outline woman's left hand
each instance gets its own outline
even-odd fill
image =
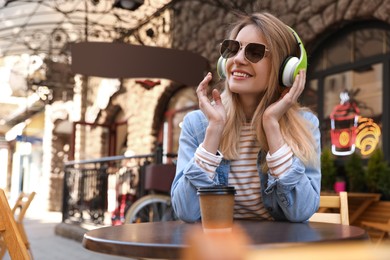
[[[280,99],[274,103],[269,106],[265,111],[263,117],[263,122],[270,120],[274,120],[278,121],[287,111],[292,105],[296,103],[298,99],[302,92],[303,92],[306,80],[306,70],[300,70],[294,81],[294,82],[291,88],[286,88],[281,95]]]
[[[306,74],[305,70],[301,70],[298,75],[297,75],[291,88],[287,88],[282,94],[279,100],[267,107],[263,115],[262,121],[264,130],[267,138],[269,151],[271,155],[278,150],[285,142],[282,136],[279,123],[280,118],[284,115],[291,106],[296,103],[304,88],[306,79]]]

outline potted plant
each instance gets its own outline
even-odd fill
[[[380,176],[385,175],[387,171],[388,165],[387,167],[387,162],[384,161],[384,158],[382,150],[378,149],[376,149],[372,154],[368,161],[367,170],[365,173],[365,180],[367,187],[368,192],[379,192],[378,186],[380,178]]]
[[[348,191],[353,192],[363,192],[366,190],[365,173],[361,156],[357,153],[353,153],[346,162],[345,167],[345,171],[348,183]]]
[[[390,168],[387,161],[384,160],[383,150],[378,149],[374,151],[372,156],[369,160],[368,165],[365,182],[366,180],[370,192],[381,192],[383,200],[390,200]]]
[[[385,200],[390,200],[390,168],[388,167],[387,166],[386,170],[381,173],[378,179],[378,189],[382,194],[382,199]]]

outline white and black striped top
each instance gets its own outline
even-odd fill
[[[240,135],[239,144],[239,158],[231,161],[231,166],[229,176],[229,186],[234,186],[237,192],[235,197],[234,218],[273,219],[263,205],[261,192],[260,179],[256,164],[258,154],[260,147],[255,135],[249,124],[244,124]],[[276,178],[283,178],[283,173],[287,172],[292,164],[293,153],[290,147],[286,143],[273,154],[267,153],[266,160],[272,176]],[[217,155],[210,153],[203,148],[201,143],[195,154],[195,163],[206,172],[212,180],[215,176],[215,171],[224,156],[219,151]]]
[[[234,216],[236,218],[251,218],[272,219],[268,212],[263,205],[261,193],[259,172],[258,174],[256,165],[257,157],[260,147],[255,137],[254,133],[251,129],[249,124],[244,124],[240,135],[239,158],[231,161],[231,171],[229,174],[229,186],[234,186],[237,192],[235,197]]]

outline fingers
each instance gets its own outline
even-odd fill
[[[211,72],[208,72],[204,79],[200,82],[196,91],[197,94],[199,98],[202,96],[207,96],[207,88],[209,83],[212,79],[212,75]]]
[[[199,107],[205,114],[209,114],[208,113],[212,107],[212,105],[209,99],[208,94],[208,88],[209,84],[212,79],[212,75],[209,71],[205,77],[200,83],[196,91],[198,98],[199,103]]]
[[[291,97],[293,101],[299,100],[298,99],[302,92],[303,92],[306,81],[306,71],[301,69],[295,79],[294,83],[290,90]]]
[[[215,104],[219,105],[222,104],[221,100],[221,96],[218,90],[217,89],[213,89],[212,93],[212,97],[215,103]]]

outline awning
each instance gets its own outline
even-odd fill
[[[197,54],[187,51],[156,47],[145,46],[120,43],[92,42],[83,42],[71,44],[72,68],[73,72],[89,76],[93,76],[111,78],[162,78],[167,79],[190,86],[196,86],[202,80],[209,68],[209,64],[207,59]]]

